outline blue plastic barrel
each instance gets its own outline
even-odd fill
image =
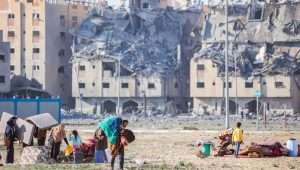
[[[291,157],[297,157],[298,155],[298,143],[296,139],[292,138],[288,140],[287,143],[288,155]]]

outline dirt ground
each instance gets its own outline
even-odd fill
[[[188,169],[192,170],[197,169],[211,170],[228,169],[237,170],[235,169],[256,170],[271,170],[300,169],[300,157],[296,158],[285,157],[271,158],[233,158],[233,156],[200,158],[196,157],[194,154],[200,150],[194,145],[197,140],[210,140],[216,143],[219,130],[206,130],[199,128],[193,128],[193,125],[189,125],[188,128],[172,128],[168,129],[160,128],[146,128],[128,127],[135,130],[137,140],[126,148],[125,159],[126,169],[155,169]],[[255,128],[248,128],[252,130],[245,129],[245,144],[241,147],[244,147],[254,141],[261,141],[269,139],[277,140],[283,144],[291,137],[296,138],[300,141],[300,132],[296,130],[292,131],[288,131],[272,129],[274,131],[254,131]],[[89,170],[108,169],[108,165],[100,165],[91,164],[75,165],[66,164],[62,165],[36,165],[23,167],[19,165],[9,166],[5,166],[4,169],[12,170],[17,169],[53,170],[54,169],[80,169]],[[85,139],[93,136],[93,131],[94,127],[84,126],[77,127],[73,126],[68,126],[68,130],[78,129],[81,136]],[[3,145],[0,149],[0,151],[4,157],[5,151]],[[17,148],[16,154],[18,159],[20,152],[20,148]]]

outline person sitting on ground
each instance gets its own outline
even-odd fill
[[[78,154],[80,150],[80,146],[82,143],[81,137],[79,135],[77,130],[73,130],[68,139],[68,140],[72,146],[73,150],[73,157],[76,164],[78,162],[77,155]]]
[[[135,140],[135,136],[133,132],[131,130],[127,129],[122,129],[119,136],[118,135],[117,143],[115,144],[110,144],[109,149],[110,149],[111,157],[111,166],[112,170],[116,169],[119,170],[123,170],[124,166],[124,158],[125,154],[124,149],[127,145]],[[117,159],[118,161],[118,162],[116,161]]]
[[[66,137],[66,133],[63,124],[61,124],[57,126],[52,128],[51,133],[50,131],[50,136],[49,140],[51,148],[51,152],[50,157],[56,161],[58,160],[57,158],[59,154],[60,150],[60,146],[63,139],[67,145],[69,145],[68,141]]]
[[[106,163],[108,161],[107,158],[105,150],[107,149],[107,139],[105,134],[104,131],[98,128],[95,133],[94,137],[96,141],[95,148],[95,162],[98,163]]]
[[[241,122],[237,122],[236,128],[234,130],[232,135],[232,139],[233,143],[236,147],[235,148],[235,157],[238,157],[240,148],[240,146],[243,142],[243,130],[241,128],[241,124],[242,126]]]

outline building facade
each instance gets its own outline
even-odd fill
[[[263,110],[263,105],[265,104],[266,109],[269,113],[276,114],[286,113],[291,114],[298,113],[300,110],[299,103],[300,101],[299,76],[277,75],[271,75],[247,78],[239,76],[235,77],[232,73],[229,79],[229,94],[230,98],[229,107],[230,114],[240,113],[242,110],[244,113],[249,112],[256,113],[256,108],[257,104],[256,99],[258,91],[261,95],[259,97],[259,103],[260,114]],[[201,59],[196,56],[191,60],[190,75],[191,73],[190,93],[193,100],[193,111],[200,114],[210,113],[211,114],[219,114],[224,113],[224,106],[225,88],[226,86],[224,78],[218,74],[218,66],[210,59]]]
[[[118,61],[106,58],[104,59],[95,60],[91,62],[84,59],[78,59],[73,65],[73,83],[72,94],[76,101],[76,110],[80,110],[87,113],[116,113],[118,107],[120,109],[119,111],[123,113],[146,109],[149,110],[159,110],[163,112],[166,110],[165,105],[168,101],[171,101],[179,95],[178,89],[178,85],[175,78],[171,74],[167,77],[163,77],[159,75],[143,76],[145,75],[137,75],[121,64],[121,71],[120,78],[118,69],[119,67]],[[118,99],[119,101],[119,107],[118,106]]]
[[[10,51],[10,46],[9,42],[3,42],[2,37],[3,39],[3,33],[0,29],[0,97],[3,96],[5,96],[10,90],[10,54],[9,49]]]
[[[33,80],[39,83],[42,89],[54,96],[61,96],[65,104],[70,104],[71,98],[71,66],[69,65],[69,61],[71,54],[70,46],[72,45],[72,39],[68,31],[76,26],[87,14],[90,7],[95,5],[96,1],[92,3],[81,3],[80,1],[50,0],[3,0],[0,4],[0,30],[3,30],[4,36],[4,40],[11,43],[10,51],[11,59],[10,71],[15,75],[20,75],[25,77],[30,80]]]
[[[299,1],[291,4],[287,1],[282,3],[262,1],[242,1],[229,3],[229,17],[228,32],[229,46],[228,51],[229,75],[229,95],[230,99],[229,106],[230,113],[249,112],[256,113],[256,94],[262,94],[259,98],[259,111],[266,110],[270,113],[274,114],[279,113],[286,113],[291,114],[300,112],[299,104],[300,90],[299,81],[299,56],[297,52],[299,48],[300,33],[292,27],[300,18],[299,12],[300,6]],[[201,35],[202,49],[195,53],[193,58],[190,62],[190,92],[193,102],[194,112],[203,113],[213,113],[220,114],[224,112],[225,105],[224,74],[225,69],[224,52],[225,26],[224,22],[225,18],[224,3],[208,4],[203,5],[203,21],[201,27]]]

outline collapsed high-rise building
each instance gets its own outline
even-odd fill
[[[292,0],[277,1],[273,0],[267,1],[254,1],[237,2],[231,3],[228,8],[229,20],[229,28],[228,32],[229,40],[229,66],[230,76],[228,85],[230,98],[229,109],[231,113],[250,112],[257,112],[257,103],[259,108],[258,112],[265,110],[271,113],[296,113],[300,111],[299,103],[300,101],[300,82],[299,77],[300,61],[299,51],[300,43],[300,1]],[[225,3],[215,3],[217,4],[203,6],[204,20],[203,24],[201,28],[202,34],[202,49],[196,53],[191,61],[191,86],[190,91],[193,98],[194,111],[201,113],[220,113],[224,112],[224,98],[226,85],[224,82],[225,60],[224,53],[225,48],[224,43],[226,33],[225,12]],[[255,101],[257,96],[259,97],[259,102]]]
[[[129,8],[120,8],[116,9],[108,8],[96,9],[91,12],[78,29],[72,32],[74,37],[72,62],[73,66],[72,93],[76,101],[76,108],[86,112],[109,113],[117,112],[117,108],[121,108],[122,112],[145,111],[172,113],[187,111],[187,107],[193,107],[193,112],[206,113],[220,113],[224,111],[224,77],[225,65],[224,48],[225,32],[225,5],[223,1],[208,1],[204,3],[193,1],[186,2],[191,6],[177,9],[163,6],[161,1],[134,0],[129,2]],[[263,108],[271,113],[295,113],[300,111],[299,103],[300,99],[299,65],[300,15],[299,11],[300,3],[295,0],[274,1],[244,0],[246,1],[232,0],[228,6],[229,22],[229,61],[230,81],[228,85],[230,94],[230,113],[247,112],[257,112],[256,96],[259,96],[259,109],[263,111]],[[189,101],[190,96],[194,101]]]
[[[123,8],[113,9],[109,8],[101,9],[94,9],[82,23],[79,29],[73,31],[74,38],[72,63],[73,65],[73,83],[72,93],[76,101],[76,108],[85,112],[106,113],[114,113],[118,111],[117,108],[121,108],[120,112],[130,112],[145,111],[149,113],[159,112],[174,113],[187,109],[187,105],[189,96],[188,84],[189,62],[195,48],[199,47],[200,34],[197,26],[200,25],[200,9],[195,9],[175,10],[169,7],[165,9],[156,7],[155,1],[148,1],[151,8],[145,8],[138,3],[141,1],[131,1],[129,9]]]

